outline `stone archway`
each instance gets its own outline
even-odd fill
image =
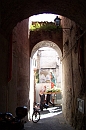
[[[32,110],[33,106],[34,98],[34,79],[33,66],[33,59],[32,61],[33,57],[33,56],[39,48],[45,47],[49,47],[54,49],[58,54],[61,61],[62,55],[61,49],[58,47],[58,45],[51,41],[45,40],[47,41],[42,41],[36,44],[33,48],[31,53],[30,64],[30,116],[29,114],[30,118],[29,116],[30,120],[32,117],[31,116],[33,112],[33,108]]]
[[[61,60],[62,56],[62,53],[60,49],[54,42],[46,40],[47,41],[42,41],[36,44],[33,48],[31,54],[31,59],[35,53],[39,48],[44,47],[50,47],[56,50],[57,53],[58,51],[58,54]]]

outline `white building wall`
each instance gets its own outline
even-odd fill
[[[40,68],[56,68],[56,55],[57,55],[56,51],[52,50],[54,49],[49,48],[48,50],[41,50],[40,61]]]

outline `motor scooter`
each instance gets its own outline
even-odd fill
[[[24,128],[24,123],[27,122],[22,119],[27,115],[28,109],[27,111],[27,107],[23,106],[24,107],[17,107],[16,110],[16,117],[13,116],[12,113],[7,112],[5,113],[0,113],[0,130],[23,130]]]

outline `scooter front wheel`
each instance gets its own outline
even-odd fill
[[[38,111],[34,111],[32,115],[32,120],[35,124],[36,123],[40,120],[40,112]]]

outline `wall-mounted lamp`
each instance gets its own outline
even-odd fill
[[[55,23],[58,29],[59,29],[60,25],[61,25],[61,20],[57,15],[56,18],[54,20]],[[61,29],[63,30],[64,29],[64,30],[69,29],[71,31],[73,27],[69,28],[60,28]]]

